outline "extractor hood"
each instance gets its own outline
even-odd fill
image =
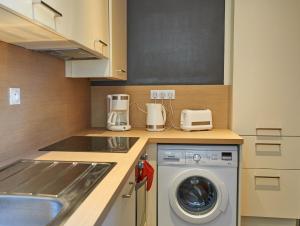
[[[70,49],[67,48],[63,49],[44,49],[36,50],[36,51],[44,53],[49,54],[58,58],[65,60],[88,60],[99,59],[99,57],[81,48],[72,48]]]

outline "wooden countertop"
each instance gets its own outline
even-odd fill
[[[76,135],[99,136],[118,136],[141,137],[130,150],[128,153],[101,153],[79,152],[48,152],[36,159],[43,160],[81,161],[102,162],[116,162],[117,164],[81,204],[64,225],[67,226],[92,226],[97,222],[101,222],[105,217],[111,206],[136,163],[142,154],[147,143],[184,143],[207,144],[242,144],[243,140],[241,137],[229,130],[220,130],[216,129],[211,131],[186,132],[172,129],[161,132],[150,132],[140,129],[134,129],[124,132],[115,132],[98,129],[89,129],[79,133]]]

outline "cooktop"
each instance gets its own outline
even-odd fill
[[[73,136],[57,142],[41,149],[38,151],[51,151],[74,152],[101,152],[122,153],[127,153],[130,149],[135,143],[138,139],[138,137],[115,137],[83,136]]]

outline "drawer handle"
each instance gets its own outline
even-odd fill
[[[40,4],[44,7],[47,8],[47,9],[55,14],[55,17],[63,17],[63,14],[57,10],[55,9],[54,8],[43,1],[41,0],[34,0],[33,3],[34,4]]]
[[[255,145],[262,145],[269,146],[276,145],[281,146],[281,143],[265,143],[257,142],[259,143],[255,143]]]
[[[280,179],[280,176],[255,176],[255,178],[259,178],[264,179],[262,178],[271,179]]]
[[[131,198],[132,195],[135,188],[135,182],[129,182],[129,185],[131,185],[130,189],[128,194],[126,194],[122,195],[122,198],[126,198],[127,199]]]
[[[254,176],[255,180],[255,186],[259,189],[279,190],[280,186],[280,176]]]
[[[255,148],[256,152],[281,152],[281,143],[270,143],[258,142],[256,143],[255,144]],[[258,146],[278,146],[278,151],[276,150],[277,151],[271,150],[260,150],[259,151]]]
[[[282,128],[277,127],[279,128],[277,128],[273,127],[275,128],[269,127],[258,127],[260,128],[256,128],[256,135],[259,135],[257,136],[262,135],[262,136],[265,134],[259,134],[259,131],[278,131],[279,133],[279,136],[283,136],[282,135]],[[264,135],[267,136],[278,136],[278,135]]]

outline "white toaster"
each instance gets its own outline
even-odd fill
[[[184,109],[181,113],[180,127],[185,131],[202,130],[209,130],[213,128],[212,121],[212,114],[211,110],[207,109],[201,110],[195,110]]]

